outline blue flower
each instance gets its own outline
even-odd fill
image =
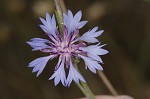
[[[75,16],[74,17],[72,13],[69,9],[67,15],[63,13],[63,20],[64,26],[63,35],[60,35],[60,34],[57,27],[55,17],[53,14],[52,18],[47,12],[46,15],[46,20],[42,18],[40,18],[42,25],[40,25],[41,29],[46,33],[50,40],[39,38],[34,38],[27,42],[33,49],[31,50],[34,51],[38,51],[38,50],[42,52],[49,53],[49,56],[43,57],[38,58],[29,63],[29,67],[33,67],[33,71],[31,72],[37,72],[37,76],[39,76],[42,72],[46,65],[48,61],[53,59],[54,58],[59,57],[58,63],[55,67],[55,71],[53,75],[49,78],[49,80],[54,79],[54,84],[56,85],[60,82],[65,86],[70,86],[71,82],[74,81],[77,83],[81,82],[79,81],[86,82],[79,72],[75,69],[73,65],[72,60],[73,57],[80,58],[84,60],[86,66],[91,72],[96,73],[96,70],[103,70],[102,66],[99,64],[103,62],[100,56],[108,53],[108,51],[102,48],[105,45],[101,45],[96,37],[100,36],[103,32],[103,30],[97,31],[99,27],[96,27],[83,34],[81,37],[76,37],[79,33],[79,29],[80,29],[88,22],[86,21],[80,21],[82,16],[82,12],[80,11],[75,14]],[[97,43],[99,44],[87,46],[89,45],[89,44],[87,43]],[[66,73],[65,69],[69,69],[69,71],[68,76]]]

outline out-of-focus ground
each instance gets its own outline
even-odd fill
[[[106,31],[98,38],[103,44],[107,43],[106,49],[110,51],[110,53],[104,56],[102,56],[104,63],[102,66],[104,67],[104,72],[112,83],[116,89],[120,94],[125,94],[133,96],[136,99],[150,99],[150,0],[64,0],[68,9],[72,10],[75,14],[78,10],[82,10],[83,14],[82,20],[89,20],[88,24],[80,31],[81,34],[96,26]],[[64,88],[61,84],[55,87],[52,81],[48,81],[48,78],[52,75],[54,70],[54,66],[56,65],[57,59],[47,64],[46,68],[40,76],[36,78],[36,74],[31,73],[32,69],[27,67],[29,62],[33,60],[38,57],[47,55],[40,52],[32,52],[30,46],[26,44],[26,40],[27,41],[34,37],[46,38],[44,32],[40,29],[38,25],[41,24],[39,17],[45,17],[45,11],[52,13],[54,12],[54,8],[53,1],[49,0],[0,0],[0,99],[76,99],[74,98],[85,97],[73,82],[69,88]],[[99,95],[111,94],[108,90],[104,85],[101,80],[98,76],[85,69],[83,62],[78,65],[94,94]]]

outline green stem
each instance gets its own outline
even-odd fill
[[[117,92],[108,79],[102,71],[98,71],[98,75],[99,75],[106,86],[109,90],[114,96],[118,96],[119,94]]]
[[[88,99],[96,99],[94,95],[87,84],[87,83],[81,81],[80,83],[76,83],[80,89],[85,95]],[[76,68],[77,71],[81,74],[78,68],[77,63],[79,62],[78,59],[74,59],[74,63],[73,63],[75,68]],[[84,89],[84,90],[83,91],[83,89]]]
[[[86,97],[88,97],[88,95],[83,87],[80,83],[76,83],[76,84]]]
[[[61,9],[59,5],[59,1],[58,3],[59,0],[54,0],[55,6],[56,8],[55,13],[58,24],[60,32],[60,34],[63,34],[63,20],[62,13]]]
[[[66,13],[67,13],[66,7],[64,1],[62,0],[60,0],[60,6],[63,12]]]
[[[81,82],[81,84],[86,91],[87,95],[85,95],[89,98],[87,99],[96,99],[94,95],[88,86],[87,83],[83,82]]]

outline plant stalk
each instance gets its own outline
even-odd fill
[[[110,82],[106,76],[102,71],[98,71],[98,74],[101,78],[104,83],[108,89],[114,96],[118,96],[119,95],[115,89]]]
[[[61,9],[59,5],[59,1],[58,3],[59,0],[54,0],[55,5],[56,9],[55,12],[56,18],[58,23],[59,29],[60,34],[63,34],[63,20],[62,13]]]
[[[81,81],[80,83],[76,83],[80,89],[85,95],[88,99],[96,99],[94,95],[87,84],[87,83]],[[78,68],[77,63],[79,62],[78,59],[74,59],[74,63],[73,61],[74,66],[79,73],[81,74]]]

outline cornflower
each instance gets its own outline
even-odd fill
[[[55,15],[51,17],[47,12],[46,15],[46,20],[42,18],[40,18],[42,25],[39,25],[44,32],[46,33],[49,38],[49,40],[40,38],[34,38],[27,42],[33,49],[31,50],[34,51],[39,51],[50,54],[47,56],[41,57],[36,59],[29,63],[29,67],[33,67],[32,73],[33,72],[37,72],[37,77],[41,74],[45,67],[48,61],[53,59],[54,58],[59,57],[57,65],[55,67],[55,71],[53,75],[49,78],[49,80],[54,79],[54,84],[57,85],[61,80],[61,83],[65,86],[70,86],[71,82],[74,81],[77,83],[81,82],[79,81],[86,82],[82,75],[77,71],[73,65],[72,59],[75,58],[83,59],[85,63],[86,68],[87,68],[92,72],[96,74],[96,70],[103,70],[102,66],[99,64],[103,62],[100,56],[108,53],[108,51],[102,48],[105,44],[100,46],[100,42],[95,38],[99,36],[104,32],[103,30],[97,31],[99,27],[95,27],[92,29],[83,34],[82,36],[78,37],[79,31],[87,22],[88,21],[80,21],[82,16],[82,11],[78,11],[74,17],[72,13],[69,9],[66,16],[64,12],[63,15],[63,33],[61,34],[59,33],[58,28],[56,24]],[[69,69],[69,71],[68,75],[65,74],[67,74],[65,70],[65,69]],[[96,44],[94,45],[88,45],[92,43]]]

